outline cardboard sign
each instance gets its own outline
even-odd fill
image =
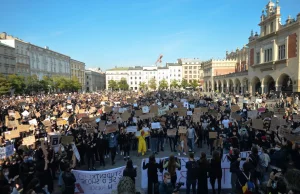
[[[14,130],[10,131],[4,132],[5,138],[7,140],[9,140],[20,137],[19,130]]]
[[[179,126],[179,128],[178,133],[181,134],[186,134],[187,132],[187,127],[183,126]]]
[[[187,111],[185,110],[179,110],[178,112],[178,116],[186,116],[187,115]]]
[[[51,126],[52,125],[50,120],[45,120],[41,122],[44,124],[42,125],[47,126]]]
[[[208,107],[202,107],[201,106],[200,111],[205,113],[208,112]]]
[[[39,112],[36,112],[35,115],[38,119],[41,115]]]
[[[17,130],[18,128],[19,132],[29,132],[30,130],[31,125],[18,125]]]
[[[106,127],[105,134],[109,134],[117,131],[118,129],[118,124],[109,124],[111,125],[106,125]]]
[[[155,115],[152,113],[147,113],[149,114],[141,115],[139,116],[141,120],[149,119],[154,117]]]
[[[31,119],[33,120],[29,120],[29,124],[32,125],[37,126],[38,124],[36,119]]]
[[[280,120],[276,117],[272,117],[271,121],[270,130],[275,131],[276,131],[277,127],[280,126]]]
[[[150,109],[150,113],[154,113],[156,116],[158,113],[158,108],[159,110],[158,106],[154,105],[156,106],[151,106]]]
[[[102,131],[104,131],[105,127],[105,121],[102,121],[102,119],[99,123],[99,129]]]
[[[141,116],[143,114],[142,110],[136,110],[135,112],[135,116]]]
[[[195,108],[194,110],[194,114],[202,113],[201,112],[201,108]]]
[[[233,105],[232,107],[231,105],[231,110],[232,112],[236,112],[240,110],[240,107],[237,105]]]
[[[7,123],[7,127],[10,128],[15,128],[19,125],[18,124],[17,120],[12,120],[14,121],[8,120]]]
[[[108,97],[106,96],[104,96],[102,100],[107,101],[108,101]]]
[[[209,139],[216,139],[218,135],[218,133],[216,132],[209,132]]]
[[[122,120],[125,121],[126,121],[130,118],[131,114],[126,111],[127,112],[124,112],[121,116]]]
[[[129,133],[130,132],[134,133],[137,132],[137,126],[130,126],[126,128],[126,132]]]
[[[263,120],[259,119],[253,119],[252,122],[252,128],[260,130],[263,130]]]
[[[242,115],[237,114],[239,113],[233,112],[231,114],[231,118],[236,119],[234,120],[240,121],[242,117],[240,116]]]
[[[177,130],[178,129],[168,129],[167,132],[167,136],[176,136]]]
[[[191,116],[192,114],[193,116],[192,112],[193,111],[187,111],[187,115]]]
[[[36,140],[35,137],[36,136],[31,135],[33,136],[24,137],[22,143],[22,144],[27,146],[34,145]]]
[[[134,99],[132,98],[127,98],[127,103],[133,104],[134,103]]]
[[[198,123],[196,122],[200,122],[200,116],[202,115],[198,114],[193,114],[192,116],[193,122]]]
[[[74,143],[74,137],[72,136],[61,136],[61,143],[65,145],[68,145],[72,143],[73,141]]]
[[[15,111],[15,118],[16,120],[21,119],[21,117],[19,113],[20,112]]]
[[[66,125],[67,123],[67,121],[65,120],[61,120],[57,121],[57,123],[58,126]]]
[[[224,112],[226,108],[227,107],[221,106],[220,109],[223,113]]]

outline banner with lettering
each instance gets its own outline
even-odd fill
[[[14,154],[14,145],[8,145],[4,147],[0,147],[0,159],[3,159],[8,157]]]
[[[76,188],[75,193],[78,194],[99,194],[97,193],[106,194],[111,194],[112,191],[117,189],[117,186],[119,182],[123,175],[123,171],[125,167],[125,166],[117,168],[101,171],[87,171],[73,170],[72,172],[76,178],[76,182],[75,184]]]
[[[231,179],[230,166],[230,162],[227,157],[227,154],[223,154],[222,161],[222,189],[227,189],[231,188]],[[190,159],[182,157],[178,157],[179,160],[180,158],[181,166],[181,170],[176,170],[177,176],[177,182],[183,182],[185,185],[181,188],[186,188],[186,173],[187,175],[186,163]],[[141,177],[143,177],[141,180],[141,188],[146,189],[148,185],[147,174],[147,169],[143,170],[143,164],[142,162],[141,169]],[[250,151],[246,152],[241,152],[240,155],[241,158],[245,158],[249,157]],[[165,172],[165,168],[163,173],[162,173],[158,172],[159,180],[160,182],[163,178],[163,174]],[[157,164],[161,160],[166,159],[164,158],[156,158]],[[244,162],[244,161],[240,161],[240,166],[241,168]],[[208,180],[208,188],[211,189],[211,186]],[[148,159],[145,159],[145,163],[148,163]],[[195,159],[198,160],[198,158]]]

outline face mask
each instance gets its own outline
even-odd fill
[[[29,157],[28,160],[29,161],[33,161],[33,157]]]
[[[94,131],[94,133],[97,133],[98,132],[96,128]]]
[[[5,172],[4,175],[7,176],[9,175],[9,172]]]
[[[103,136],[100,136],[100,139],[103,139]]]
[[[216,129],[212,128],[213,131]]]
[[[171,180],[169,179],[167,179],[167,184],[171,183]]]
[[[114,135],[112,135],[111,138],[114,138]]]
[[[271,185],[273,189],[276,189],[277,187],[277,182],[273,182]]]
[[[277,151],[281,149],[278,147],[273,148]]]

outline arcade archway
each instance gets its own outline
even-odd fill
[[[268,75],[263,79],[263,91],[261,92],[266,93],[270,93],[272,91],[276,91],[275,85],[275,81],[272,76]]]
[[[293,82],[290,76],[286,74],[281,74],[277,80],[276,87],[277,85],[277,91],[288,92],[292,92],[293,90]]]
[[[254,76],[251,82],[252,90],[252,91],[253,96],[256,92],[261,93],[262,91],[261,86],[261,82],[259,78],[255,76],[255,78]]]

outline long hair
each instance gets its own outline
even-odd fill
[[[202,152],[200,158],[200,162],[207,162],[206,153]]]
[[[176,163],[174,155],[170,155],[168,165],[168,172],[172,175],[174,175],[176,170]]]
[[[155,155],[151,155],[150,157],[149,155],[149,163],[155,164],[154,163],[156,162],[155,157]]]
[[[221,160],[220,156],[220,152],[218,151],[214,151],[213,154],[212,159],[217,162],[220,162]]]
[[[127,161],[126,168],[128,169],[132,169],[133,167],[133,163],[131,159]]]

